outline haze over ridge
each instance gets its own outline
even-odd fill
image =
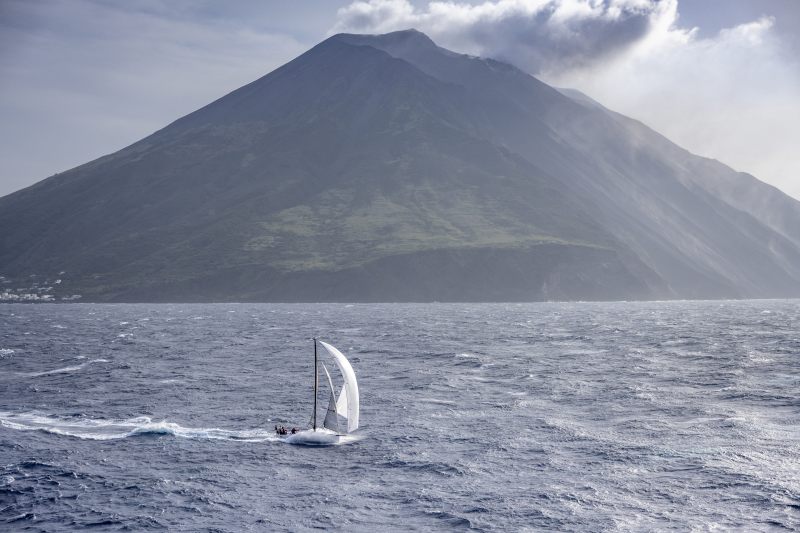
[[[89,0],[27,2],[8,0],[0,5],[0,112],[6,118],[0,125],[0,197],[40,179],[121,148],[175,119],[280,65],[312,45],[330,30],[378,33],[415,26],[450,49],[509,61],[555,86],[577,88],[610,108],[642,121],[697,154],[716,158],[800,198],[796,145],[800,144],[800,64],[800,4],[783,0],[534,0],[494,0],[441,2],[424,0],[312,1],[292,5],[274,0],[244,1],[222,6],[206,2],[168,2],[164,0],[112,3]],[[547,56],[547,73],[536,67],[536,52]]]

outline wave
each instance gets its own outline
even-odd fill
[[[233,430],[214,428],[193,428],[166,421],[154,421],[149,417],[144,416],[123,420],[79,418],[63,418],[53,417],[34,412],[22,413],[0,412],[0,426],[10,429],[25,431],[38,431],[90,440],[112,440],[143,435],[171,435],[182,438],[216,440],[234,440],[248,442],[281,441],[272,430],[265,429]]]
[[[451,406],[457,406],[458,404],[457,402],[449,400],[445,400],[434,398],[430,398],[424,397],[426,398],[418,398],[416,401],[420,403],[428,403],[440,405]]]
[[[77,365],[64,367],[46,371],[36,372],[18,372],[16,375],[28,377],[37,377],[56,374],[73,372],[81,369],[91,364],[98,363],[107,363],[110,361],[106,359],[94,359]]]

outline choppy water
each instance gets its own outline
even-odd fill
[[[587,304],[390,305],[0,305],[0,530],[69,531],[93,525],[100,530],[272,531],[320,528],[359,531],[479,529],[592,531],[625,530],[799,529],[800,521],[800,301]],[[270,429],[276,424],[305,424],[310,416],[311,334],[334,343],[350,357],[359,379],[362,399],[361,438],[349,444],[325,448],[296,447],[279,441]]]

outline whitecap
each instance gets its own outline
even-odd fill
[[[56,374],[73,372],[74,371],[79,370],[85,367],[87,363],[84,363],[79,365],[64,367],[46,371],[39,372],[21,373],[17,374],[21,376],[32,377],[37,377]]]
[[[95,363],[108,363],[108,359],[94,359],[78,365],[64,367],[45,371],[26,373],[22,372],[16,374],[20,376],[31,377],[37,377],[72,372],[80,370],[88,365]]]
[[[16,351],[12,349],[0,349],[0,359],[13,355]]]
[[[607,352],[609,350],[601,349],[573,349],[569,350],[563,351],[563,355],[578,355],[576,356],[585,355],[599,355]]]

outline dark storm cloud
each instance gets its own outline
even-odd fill
[[[476,26],[471,29],[471,39],[481,43],[488,50],[493,50],[496,56],[513,60],[534,72],[581,66],[603,59],[627,48],[630,44],[639,40],[647,34],[649,23],[648,14],[640,12],[626,12],[616,19],[596,18],[581,18],[569,20],[554,28],[551,22],[554,6],[549,6],[532,17],[516,19],[509,18],[487,26]]]
[[[500,0],[474,4],[446,2],[431,2],[425,9],[417,9],[406,0],[372,0],[355,2],[339,11],[339,20],[336,29],[340,31],[378,32],[415,27],[434,36],[440,44],[469,52],[508,60],[533,73],[576,68],[602,61],[622,52],[648,35],[653,22],[668,4],[674,4],[674,0],[546,0],[534,1]]]

